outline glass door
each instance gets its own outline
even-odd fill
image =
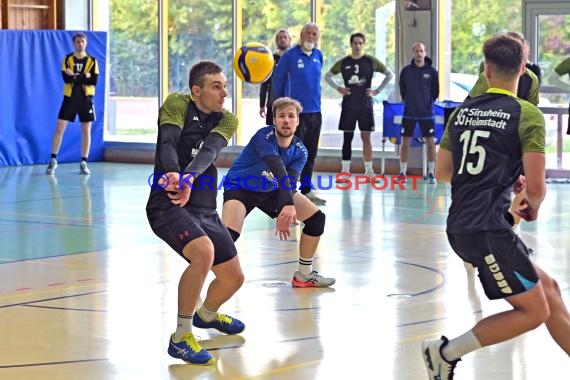
[[[570,135],[566,134],[568,127],[568,110],[570,95],[567,90],[559,89],[551,79],[554,68],[561,62],[570,56],[570,26],[570,3],[539,3],[525,4],[525,18],[526,36],[531,46],[531,61],[538,63],[542,71],[542,79],[539,106],[544,113],[546,129],[547,177],[570,177]],[[563,80],[570,83],[570,76],[564,75]]]

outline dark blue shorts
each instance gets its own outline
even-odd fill
[[[420,119],[402,118],[402,126],[401,135],[405,137],[413,137],[416,125],[419,124],[421,131],[421,137],[434,137],[435,133],[435,122],[433,118],[429,119]]]
[[[447,233],[450,244],[458,256],[478,269],[478,276],[486,294],[489,299],[501,299],[525,292],[535,286],[539,279],[534,267],[529,257],[529,250],[519,237],[511,229],[496,231],[483,231],[472,234],[465,234]]]
[[[214,247],[214,266],[230,260],[237,255],[237,250],[233,241],[226,227],[222,222],[217,212],[213,211],[206,213],[192,211],[185,207],[182,208],[176,205],[153,208],[147,207],[147,215],[151,228],[156,235],[163,240],[186,260],[188,261],[183,255],[183,250],[185,246],[193,240],[206,235],[212,242]]]

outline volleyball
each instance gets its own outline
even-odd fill
[[[263,44],[255,42],[251,42],[243,45],[238,49],[233,59],[233,64],[234,70],[240,79],[249,83],[261,83],[268,79],[272,73],[274,66],[274,60],[273,55],[269,49]]]

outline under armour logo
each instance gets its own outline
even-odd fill
[[[179,239],[182,240],[187,237],[189,237],[189,232],[188,230],[184,230],[184,232],[180,234],[179,235]]]
[[[193,121],[199,121],[199,118],[196,116],[194,116],[193,119]]]

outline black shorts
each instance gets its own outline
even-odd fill
[[[429,119],[413,119],[404,117],[402,120],[402,124],[401,135],[405,137],[413,137],[415,129],[416,124],[419,124],[421,131],[421,136],[426,138],[429,137],[434,137],[435,133],[435,123],[433,118]]]
[[[519,237],[511,229],[496,231],[484,231],[474,234],[462,234],[448,233],[448,239],[451,246],[458,256],[478,269],[478,276],[486,294],[489,299],[499,299],[516,295],[527,291],[537,284],[539,279],[535,269],[529,257],[529,250]]]
[[[58,119],[74,122],[77,115],[79,115],[79,122],[91,122],[95,120],[95,111],[92,96],[88,96],[86,97],[79,97],[75,98],[71,97],[64,97],[58,116]]]
[[[163,240],[187,261],[183,254],[184,247],[193,240],[200,237],[205,236],[209,237],[213,244],[214,248],[214,266],[228,261],[237,255],[237,250],[230,234],[226,227],[222,222],[216,211],[205,213],[192,211],[185,207],[182,208],[176,205],[154,208],[147,207],[147,215],[151,228],[156,235]]]
[[[374,116],[372,108],[359,109],[349,108],[343,108],[341,112],[338,129],[342,131],[355,131],[357,121],[358,123],[359,131],[370,132],[375,130]]]
[[[250,213],[256,207],[272,218],[276,218],[278,214],[278,190],[266,192],[259,192],[248,190],[233,189],[224,191],[223,198],[224,196],[224,203],[230,200],[237,200],[244,204],[246,211],[246,215]]]

